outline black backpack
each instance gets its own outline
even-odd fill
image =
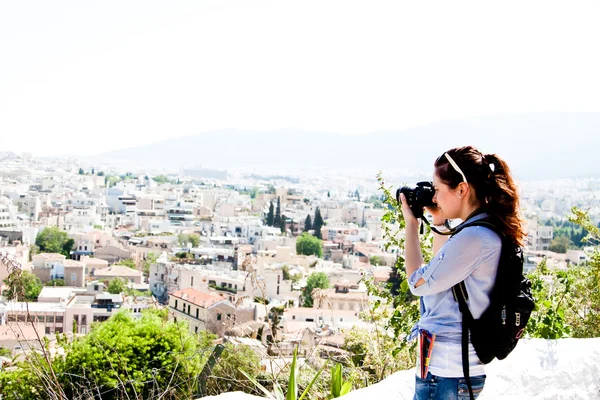
[[[485,364],[490,363],[494,358],[503,359],[516,347],[518,341],[522,336],[526,325],[535,306],[535,302],[531,293],[531,282],[523,276],[523,252],[520,246],[514,243],[503,234],[490,218],[483,218],[472,222],[467,221],[456,228],[452,235],[467,227],[476,226],[484,226],[496,232],[502,238],[502,249],[495,283],[490,294],[490,304],[479,319],[474,319],[466,303],[468,296],[464,282],[460,282],[452,288],[455,300],[459,303],[459,309],[463,315],[462,344],[462,359],[464,376],[467,382],[471,399],[473,398],[469,375],[468,345],[470,332],[470,338],[479,359]]]

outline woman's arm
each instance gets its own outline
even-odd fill
[[[414,216],[408,205],[405,196],[401,193],[402,212],[405,220],[405,264],[406,272],[409,277],[419,268],[423,265],[423,257],[421,251],[418,233],[419,227],[419,221]],[[421,278],[416,284],[416,287],[426,282]]]
[[[433,233],[433,244],[432,249],[434,257],[448,240],[450,236],[451,235],[441,235],[434,232]]]

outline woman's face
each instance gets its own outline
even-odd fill
[[[445,219],[453,219],[460,218],[462,199],[459,195],[459,187],[453,189],[449,186],[441,181],[437,174],[434,174],[433,179],[433,184],[435,191],[433,202],[437,204],[440,214]]]

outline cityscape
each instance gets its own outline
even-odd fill
[[[248,175],[200,168],[181,170],[181,174],[149,175],[86,165],[74,159],[41,160],[29,154],[0,153],[0,223],[1,251],[16,261],[43,286],[28,304],[28,311],[38,319],[37,331],[52,339],[56,333],[86,334],[95,322],[103,322],[124,308],[139,316],[147,308],[166,308],[171,321],[186,321],[190,332],[209,331],[224,341],[253,338],[251,343],[258,353],[288,356],[298,343],[342,351],[346,332],[356,326],[371,330],[370,323],[360,318],[370,301],[364,281],[371,280],[376,284],[387,282],[398,257],[398,247],[386,245],[381,219],[385,212],[375,175],[370,181],[351,172],[329,179],[307,174],[300,177]],[[592,178],[554,181],[527,181],[521,183],[523,212],[529,222],[525,269],[531,272],[542,259],[562,269],[588,260],[581,243],[570,240],[562,250],[553,229],[566,221],[573,206],[588,210],[594,221],[600,217],[596,199],[600,188],[600,179]],[[7,267],[0,272],[4,297],[0,307],[0,346],[8,349],[21,348],[21,341],[36,341],[35,333],[25,321],[25,303],[11,298]],[[322,276],[327,283],[319,290],[319,301],[306,292],[307,285],[314,289],[310,276]],[[272,309],[282,310],[275,326],[269,322]],[[318,239],[315,247],[305,242],[307,237]],[[53,242],[63,235],[59,248]]]
[[[600,58],[595,50],[600,32],[598,2],[482,2],[463,0],[453,2],[212,0],[146,1],[33,0],[0,3],[0,372],[0,400],[251,400],[414,399],[422,389],[441,390],[450,382],[459,399],[482,389],[481,399],[600,399],[600,163],[595,163],[600,142]],[[426,213],[418,238],[395,196],[397,189],[444,178],[432,165],[443,155],[462,178],[456,189],[436,184],[443,216],[470,217],[483,201],[497,208],[493,216],[447,240],[433,234],[438,223]],[[473,178],[451,149],[474,146],[483,158]],[[516,183],[526,236],[522,242],[509,178],[504,190],[500,165]],[[483,229],[503,226],[500,245]],[[483,346],[496,351],[494,358],[480,355]],[[445,220],[446,229],[459,226],[458,220]]]

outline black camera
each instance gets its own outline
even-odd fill
[[[398,189],[396,193],[396,198],[399,203],[401,202],[400,197],[400,193],[403,193],[412,212],[417,219],[423,217],[423,207],[434,207],[437,205],[432,201],[435,193],[432,182],[424,181],[423,182],[419,182],[414,186],[404,186]]]

